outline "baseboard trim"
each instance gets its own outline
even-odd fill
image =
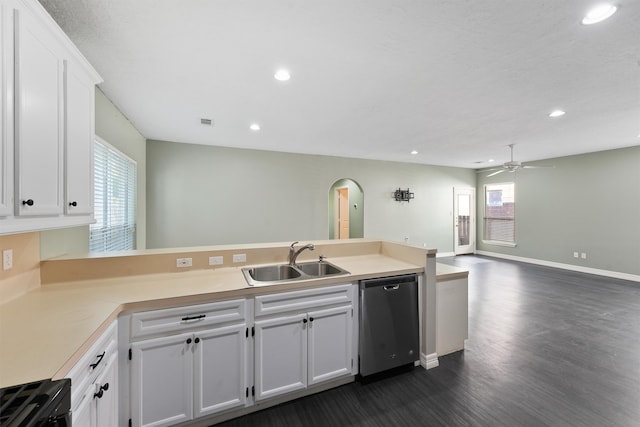
[[[450,257],[455,256],[455,253],[453,252],[437,252],[436,254],[436,258],[445,257]]]
[[[423,353],[421,353],[420,362],[423,367],[428,370],[429,369],[435,368],[439,366],[438,356],[437,353],[433,353],[426,355]]]
[[[591,274],[614,278],[638,282],[640,282],[640,275],[636,275],[632,274],[586,267],[549,261],[523,257],[509,255],[487,251],[481,251],[477,250],[475,254],[522,262],[551,267]]]

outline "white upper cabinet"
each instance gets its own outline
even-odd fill
[[[35,0],[0,0],[2,25],[2,62],[0,67],[2,87],[2,141],[0,159],[0,234],[6,234],[88,224],[93,222],[93,158],[95,85],[101,81],[99,76],[39,3]]]
[[[13,215],[13,115],[13,60],[12,9],[8,3],[0,2],[0,90],[1,95],[0,112],[0,218]]]
[[[50,35],[48,29],[42,26],[35,17],[23,10],[15,10],[15,62],[16,66],[15,87],[15,161],[17,181],[16,190],[17,216],[30,216],[57,215],[62,214],[62,189],[63,145],[63,86],[64,65],[59,45]]]
[[[70,215],[91,215],[93,211],[93,155],[95,92],[94,84],[76,64],[65,61],[65,81],[66,95],[65,122],[66,126],[65,151],[66,156],[65,165],[65,214]]]

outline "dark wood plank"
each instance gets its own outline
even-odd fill
[[[469,269],[469,338],[465,351],[440,358],[440,367],[428,371],[418,368],[364,383],[358,382],[226,422],[222,426],[369,426],[640,426],[640,287],[639,283],[478,256],[464,256],[437,260]]]

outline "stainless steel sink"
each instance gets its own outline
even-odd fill
[[[256,267],[246,269],[248,274],[254,281],[261,282],[265,282],[284,281],[298,278],[302,275],[300,271],[289,265],[270,265],[266,266]]]
[[[305,274],[310,276],[319,277],[335,275],[339,274],[343,274],[345,271],[338,267],[332,264],[325,262],[310,262],[306,263],[297,264],[297,268]]]
[[[343,269],[325,261],[316,261],[297,264],[292,266],[288,264],[279,264],[242,268],[243,275],[250,286],[261,286],[275,284],[286,283],[292,281],[306,280],[334,276],[351,274]]]

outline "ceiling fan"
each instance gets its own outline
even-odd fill
[[[520,169],[546,168],[552,168],[555,166],[549,165],[525,165],[518,161],[514,161],[513,156],[513,149],[515,144],[509,144],[511,154],[510,157],[510,161],[506,162],[500,167],[490,169],[486,169],[478,172],[483,172],[496,171],[486,176],[490,177],[501,173],[506,171],[510,172],[514,172]]]

